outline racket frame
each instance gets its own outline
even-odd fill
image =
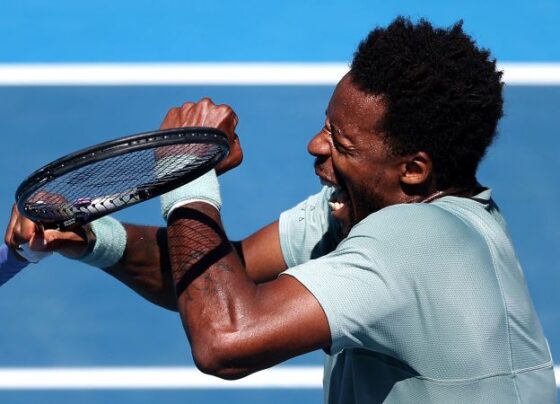
[[[193,180],[207,172],[227,156],[229,152],[229,144],[226,134],[219,129],[208,127],[183,127],[141,133],[104,142],[82,149],[64,156],[40,168],[28,176],[18,187],[15,194],[16,202],[19,212],[31,220],[41,223],[50,228],[66,228],[78,224],[84,224],[137,203],[159,196]],[[200,143],[211,143],[223,146],[223,151],[202,164],[194,171],[160,185],[151,190],[139,190],[139,200],[131,204],[125,204],[108,212],[92,213],[85,218],[76,217],[60,221],[55,220],[47,221],[28,212],[25,206],[27,199],[44,184],[75,170],[103,160],[133,152],[157,147],[178,145],[183,143],[187,144]]]

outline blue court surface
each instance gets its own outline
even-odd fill
[[[394,2],[390,5],[358,1],[344,2],[289,1],[273,6],[258,2],[219,2],[210,4],[173,1],[163,2],[101,1],[93,2],[6,0],[0,6],[0,35],[7,40],[0,45],[0,66],[74,63],[121,62],[348,62],[357,43],[375,24],[385,24],[398,14],[427,17],[444,26],[464,17],[466,29],[492,50],[500,62],[560,63],[560,28],[554,19],[560,12],[559,2],[497,2],[490,5],[477,0],[456,8],[449,3]],[[225,228],[232,239],[242,238],[277,218],[278,214],[320,188],[305,145],[323,124],[325,108],[335,84],[320,85],[69,85],[0,85],[1,178],[0,223],[3,232],[8,219],[16,187],[29,173],[55,158],[97,142],[157,128],[169,107],[210,95],[216,102],[231,104],[240,118],[238,130],[245,152],[244,164],[221,179]],[[194,366],[178,315],[153,306],[99,270],[55,256],[27,269],[0,289],[0,372],[9,369],[66,369],[188,367]],[[535,304],[556,363],[560,363],[560,271],[556,254],[560,243],[559,182],[556,175],[560,148],[560,85],[505,85],[506,106],[498,137],[481,166],[479,180],[490,187],[507,220]],[[0,389],[0,403],[265,403],[269,402],[320,403],[323,395],[318,383],[307,387],[226,389],[207,387],[171,388],[118,388]],[[163,226],[156,200],[117,213],[119,220]],[[319,368],[322,364],[322,352],[314,352],[280,366]]]

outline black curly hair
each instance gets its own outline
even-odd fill
[[[425,150],[433,160],[435,182],[438,189],[468,186],[474,182],[478,165],[495,136],[498,122],[503,114],[502,81],[502,72],[496,70],[496,60],[491,58],[488,50],[478,48],[470,36],[462,31],[462,20],[448,29],[435,28],[427,21],[422,19],[417,24],[404,17],[397,17],[387,28],[375,28],[360,44],[352,61],[350,75],[354,83],[363,91],[384,97],[387,108],[382,130],[393,154],[404,155]]]

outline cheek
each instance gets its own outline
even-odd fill
[[[359,171],[360,165],[358,164],[349,157],[339,153],[335,151],[331,155],[330,161],[334,171],[338,178],[348,183],[355,182]]]
[[[355,182],[349,190],[355,214],[357,220],[361,220],[370,214],[382,208],[385,204],[385,194],[383,177],[376,174],[374,171],[360,173],[359,180]]]

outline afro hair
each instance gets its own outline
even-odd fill
[[[385,28],[375,28],[360,44],[353,58],[350,75],[354,83],[365,92],[382,96],[386,103],[386,114],[381,128],[392,152],[401,156],[423,151],[429,154],[433,162],[436,185],[439,189],[472,185],[479,164],[496,134],[497,124],[503,113],[503,106],[501,72],[496,70],[496,60],[491,58],[488,50],[478,48],[470,36],[463,32],[461,21],[446,29],[434,28],[426,19],[415,23],[404,17],[399,17]]]

